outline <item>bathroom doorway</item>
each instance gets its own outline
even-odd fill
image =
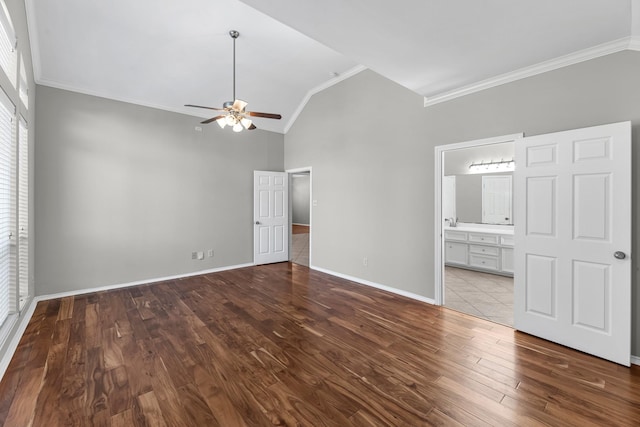
[[[513,226],[512,207],[503,205],[512,201],[510,184],[514,165],[514,141],[523,135],[518,134],[494,138],[436,147],[436,236],[440,236],[436,245],[436,302],[448,308],[498,323],[513,326]],[[501,186],[487,185],[494,181],[499,181]]]

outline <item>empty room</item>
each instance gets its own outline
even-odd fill
[[[177,1],[0,0],[0,405],[0,425],[9,426],[606,426],[640,426],[640,302],[638,269],[640,177],[640,0],[482,1],[402,0],[398,3],[339,1],[183,0]]]

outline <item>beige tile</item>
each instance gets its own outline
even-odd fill
[[[513,325],[513,278],[451,267],[445,267],[445,307],[449,308],[499,323],[511,326]]]

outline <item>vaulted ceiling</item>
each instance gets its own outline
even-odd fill
[[[256,119],[255,124],[262,129],[284,133],[311,94],[366,67],[431,100],[437,100],[476,83],[562,57],[586,58],[594,52],[606,53],[626,45],[637,46],[640,27],[640,0],[455,0],[397,0],[393,2],[378,0],[242,0],[112,0],[107,2],[80,0],[37,1],[26,0],[36,83],[202,117],[211,117],[207,111],[184,107],[188,103],[218,107],[232,98],[232,41],[227,32],[234,29],[241,33],[237,41],[237,97],[249,102],[248,110],[281,113],[283,120]]]

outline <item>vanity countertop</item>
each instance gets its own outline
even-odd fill
[[[471,224],[463,224],[455,227],[445,226],[444,229],[445,231],[452,230],[450,231],[472,232],[485,233],[505,235],[514,235],[513,226],[495,226],[495,227],[487,225]]]

